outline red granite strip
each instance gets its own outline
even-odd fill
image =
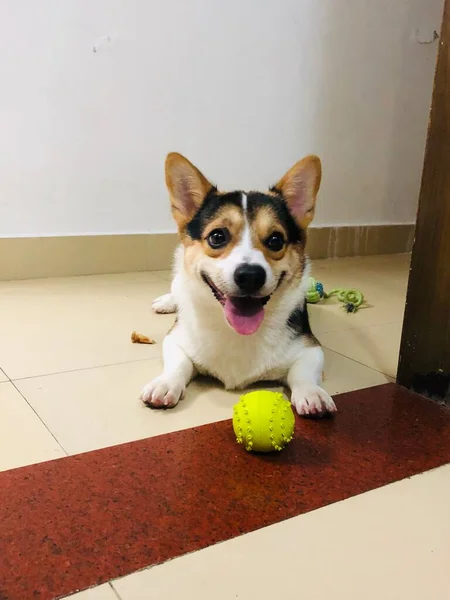
[[[297,420],[295,439],[283,453],[272,455],[251,455],[235,444],[230,421],[222,422],[18,469],[0,473],[0,600],[53,599],[211,545],[438,466],[450,461],[450,411],[394,385],[390,384],[341,395],[337,398],[340,411],[334,420],[313,421]]]

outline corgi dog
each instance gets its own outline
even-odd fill
[[[175,407],[184,394],[188,384],[197,374],[210,375],[221,381],[226,389],[238,389],[259,381],[278,381],[290,388],[292,405],[301,416],[319,416],[336,411],[335,402],[321,386],[324,358],[321,346],[311,331],[305,296],[310,266],[305,250],[307,228],[314,216],[316,199],[321,179],[321,162],[317,156],[308,156],[298,162],[267,192],[220,191],[192,164],[180,154],[171,152],[166,159],[165,174],[170,197],[172,214],[177,224],[181,243],[175,253],[174,274],[170,293],[156,299],[152,306],[156,313],[176,313],[176,322],[163,341],[163,372],[142,389],[141,398],[147,405],[157,408]]]

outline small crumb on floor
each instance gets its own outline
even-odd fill
[[[142,334],[138,333],[134,330],[131,335],[131,339],[132,343],[145,344],[156,344],[155,340],[152,339]]]

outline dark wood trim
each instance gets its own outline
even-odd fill
[[[446,0],[439,46],[428,135],[424,163],[416,228],[403,329],[397,380],[400,384],[434,398],[450,402],[450,0]]]

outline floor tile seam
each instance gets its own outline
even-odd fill
[[[64,374],[88,371],[109,367],[157,360],[161,360],[162,355],[149,357],[127,361],[120,361],[112,363],[108,363],[73,369],[67,369],[59,371],[39,373],[39,374],[29,376],[11,377],[2,369],[8,379],[2,383],[11,383],[24,381],[46,377],[51,377]],[[322,342],[322,347],[354,362],[389,377],[393,377],[393,375],[386,373],[366,364],[352,358],[342,352],[330,347]],[[332,331],[322,331],[317,334],[319,335],[329,333],[338,333],[338,331],[330,332]],[[352,330],[357,329],[365,329],[371,326],[364,326],[366,327],[352,328]],[[349,330],[341,330],[345,332]]]
[[[108,585],[112,591],[115,596],[116,596],[117,600],[122,600],[122,598],[119,593],[117,589],[115,588],[113,584],[115,580],[112,580],[108,582]]]
[[[12,381],[12,380],[9,376],[7,372],[0,366],[0,369],[6,377],[8,379],[5,381],[0,382],[1,383],[13,382]]]
[[[374,372],[385,376],[395,381],[396,376],[389,373],[384,372],[371,366],[359,361],[332,348],[331,348],[324,344],[321,344],[323,348],[324,348],[347,359],[368,369]],[[326,362],[325,364],[325,374],[326,372]]]
[[[319,336],[323,334],[340,333],[350,331],[354,331],[358,329],[364,330],[373,327],[373,328],[378,327],[382,327],[390,325],[400,324],[403,322],[400,320],[395,320],[393,321],[386,322],[375,324],[364,325],[358,326],[354,326],[336,329],[329,329],[329,328],[321,330],[319,327],[315,327],[312,325],[314,332]]]
[[[37,417],[44,426],[46,430],[47,430],[58,445],[67,458],[69,454],[63,446],[56,436],[36,410],[24,395],[18,388],[12,380],[12,384],[16,390],[24,400],[29,407]]]
[[[155,275],[161,280],[167,283],[169,282],[170,284],[172,277],[172,276],[166,273],[166,275],[160,274],[163,272],[159,271],[160,272],[154,271],[150,271]]]
[[[68,369],[60,371],[51,372],[47,372],[35,375],[11,378],[10,381],[11,383],[24,381],[34,379],[45,377],[51,377],[68,373],[72,373],[88,371],[92,370],[121,365],[138,363],[147,361],[158,360],[162,359],[162,354],[157,356],[144,358],[127,361],[121,361],[112,363],[108,363],[74,369]]]

